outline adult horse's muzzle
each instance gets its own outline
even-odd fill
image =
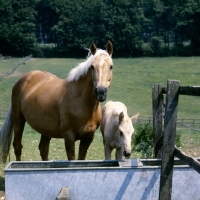
[[[131,154],[131,151],[129,150],[125,150],[124,149],[123,154],[126,158],[129,158]]]
[[[106,100],[107,94],[107,88],[103,87],[98,87],[96,88],[95,89],[95,97],[98,101],[102,102]]]

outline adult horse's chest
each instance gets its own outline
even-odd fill
[[[97,106],[99,107],[93,109],[93,112],[89,112],[90,109],[87,109],[87,107],[78,109],[77,111],[78,113],[72,115],[71,118],[73,118],[73,123],[71,123],[69,128],[71,129],[78,138],[81,137],[87,137],[91,135],[92,136],[99,126],[102,118],[102,115],[100,106]]]

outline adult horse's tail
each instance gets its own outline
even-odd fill
[[[11,142],[13,133],[13,128],[12,111],[12,106],[10,105],[7,115],[3,124],[0,130],[0,162],[6,163],[7,157],[9,153],[10,149]]]

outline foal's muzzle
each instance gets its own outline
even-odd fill
[[[130,158],[131,152],[130,150],[129,150],[124,150],[123,153],[124,156],[128,158],[129,156]]]
[[[107,89],[104,87],[97,87],[95,90],[95,97],[98,101],[102,102],[106,100],[107,94]]]

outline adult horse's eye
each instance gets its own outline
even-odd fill
[[[111,71],[113,69],[113,65],[111,65],[110,68]]]
[[[123,136],[123,132],[121,131],[119,131],[120,136]]]

